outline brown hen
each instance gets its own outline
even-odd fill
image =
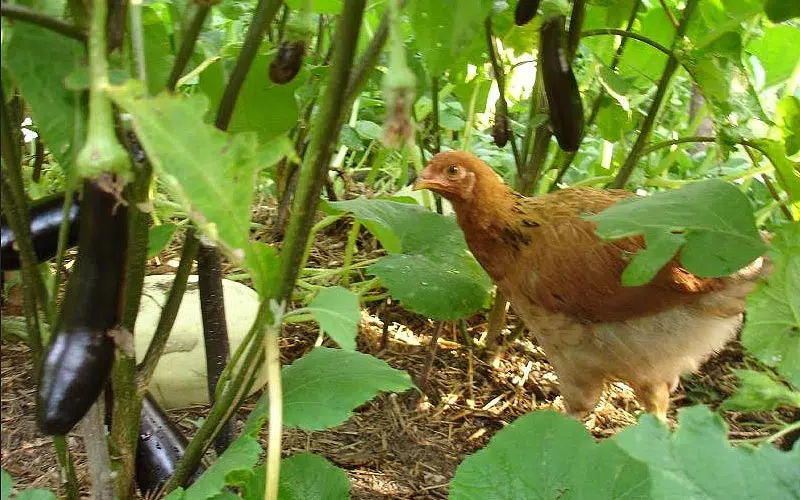
[[[632,255],[645,246],[640,236],[605,242],[594,233],[595,225],[580,216],[597,213],[633,194],[626,191],[571,188],[528,199],[505,185],[490,167],[469,152],[455,151],[437,154],[422,172],[414,189],[427,188],[450,200],[471,251],[539,341],[557,373],[567,412],[579,418],[594,408],[606,381],[622,381],[631,386],[646,409],[665,420],[671,393],[682,373],[692,371],[735,335],[741,324],[745,299],[764,270],[762,258],[732,276],[723,278],[700,278],[683,269],[674,257],[647,286],[629,287],[621,285],[621,275]]]

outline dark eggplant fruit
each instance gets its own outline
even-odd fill
[[[127,211],[113,194],[106,192],[96,182],[86,180],[84,184],[81,205],[78,258],[69,279],[59,319],[42,364],[37,404],[37,418],[40,429],[46,434],[63,435],[70,431],[85,414],[95,401],[105,385],[113,363],[115,344],[109,333],[119,322],[120,297],[123,283],[127,230]]]
[[[36,257],[39,262],[43,262],[54,257],[57,252],[59,231],[63,217],[64,193],[59,193],[35,201],[31,207],[29,215],[31,234]],[[16,270],[20,268],[19,252],[15,246],[15,237],[5,217],[2,216],[0,228],[1,249],[0,258],[0,268],[4,271]],[[68,211],[69,227],[67,241],[67,248],[77,244],[78,234],[80,209],[76,195]]]
[[[540,45],[543,82],[548,103],[550,120],[554,134],[562,150],[570,152],[577,151],[583,135],[584,119],[583,107],[576,79],[572,71],[565,46],[564,16],[555,16],[548,19],[542,24]]]
[[[278,84],[285,84],[291,81],[297,75],[301,68],[305,52],[305,42],[301,40],[281,42],[276,55],[270,64],[269,73],[269,77],[272,82]]]
[[[535,17],[541,0],[518,0],[515,10],[515,24],[518,26],[523,26],[530,22]]]
[[[160,491],[175,471],[178,462],[184,453],[188,440],[157,403],[149,392],[144,395],[142,402],[136,458],[136,470],[135,474],[136,482],[143,495],[154,494]],[[187,483],[191,483],[202,471],[202,466]]]

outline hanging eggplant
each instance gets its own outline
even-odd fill
[[[139,427],[139,434],[136,457],[136,482],[142,494],[148,498],[160,491],[175,471],[178,462],[184,453],[188,440],[148,392],[143,399]],[[205,470],[201,467],[187,483],[191,483]]]
[[[44,262],[54,257],[57,252],[59,231],[63,218],[64,193],[58,193],[35,201],[30,208],[29,218],[32,241],[38,262]],[[2,216],[0,230],[1,247],[0,260],[0,267],[4,271],[16,270],[20,268],[20,260],[15,237],[5,218]],[[67,249],[77,244],[80,209],[76,195],[68,211],[69,226],[67,240]]]
[[[546,20],[542,25],[540,33],[540,59],[543,81],[548,104],[550,120],[553,132],[562,150],[570,152],[577,151],[583,135],[584,120],[583,107],[576,79],[571,68],[565,45],[565,16],[554,16]]]
[[[86,180],[84,184],[81,208],[78,257],[68,282],[60,316],[46,354],[41,371],[37,410],[39,427],[46,434],[63,435],[70,431],[89,409],[104,387],[113,363],[115,344],[108,332],[118,324],[127,235],[127,210],[119,204],[116,196],[103,190],[95,181]]]
[[[515,24],[518,26],[523,26],[529,23],[536,15],[541,0],[518,0],[515,10]]]

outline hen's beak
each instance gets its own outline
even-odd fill
[[[438,185],[436,182],[426,179],[419,178],[415,183],[412,189],[414,191],[425,189],[435,189]]]
[[[428,167],[425,167],[421,172],[412,189],[415,191],[423,189],[429,189],[433,190],[441,187],[440,183],[434,180],[432,177]]]

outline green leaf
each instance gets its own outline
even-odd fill
[[[646,498],[650,489],[647,466],[629,458],[610,440],[597,446],[582,424],[554,411],[536,411],[521,417],[495,435],[486,447],[464,460],[458,468],[451,484],[450,499],[455,500],[479,500],[490,499],[505,500],[595,498]]]
[[[625,199],[600,213],[585,219],[597,222],[597,235],[610,240],[644,233],[647,249],[646,253],[638,252],[634,258],[639,269],[661,268],[674,254],[669,251],[675,248],[676,241],[672,234],[680,234],[685,241],[680,250],[680,263],[691,272],[702,277],[718,277],[731,275],[763,254],[766,248],[756,227],[750,202],[743,193],[733,186],[720,180],[710,180],[692,184],[681,189],[658,193],[648,197],[636,197]]]
[[[390,255],[381,258],[368,268],[368,272],[377,276],[393,296],[407,308],[435,319],[450,320],[458,319],[474,312],[485,304],[491,285],[490,279],[467,249],[463,234],[452,217],[445,217],[431,212],[419,206],[387,200],[370,200],[358,199],[326,204],[324,209],[334,213],[349,212],[377,237]]]
[[[787,156],[785,146],[780,142],[769,139],[753,139],[748,142],[756,147],[766,155],[775,168],[776,177],[782,188],[788,193],[790,201],[795,202],[800,201],[800,163],[790,160]]]
[[[660,78],[667,60],[667,56],[661,52],[648,45],[631,39],[627,45],[619,63],[619,74],[624,78],[633,79],[639,87],[649,87]],[[641,19],[641,28],[636,31],[661,44],[670,47],[674,37],[675,29],[660,6],[656,6],[648,11]]]
[[[0,500],[9,500],[13,485],[13,480],[10,474],[4,469],[0,469]]]
[[[747,318],[742,335],[742,342],[747,350],[768,366],[775,368],[796,388],[800,388],[800,221],[780,227],[772,239],[769,255],[774,267],[773,271],[747,299]]]
[[[687,31],[687,36],[698,50],[702,50],[714,43],[720,38],[733,32],[741,33],[743,24],[761,12],[760,0],[717,0],[709,2],[699,2],[697,7],[691,18]]]
[[[174,56],[171,50],[170,38],[165,23],[151,6],[143,6],[142,13],[144,52],[146,67],[147,86],[150,94],[156,94],[164,90],[174,61]]]
[[[322,457],[311,453],[299,453],[282,460],[278,498],[280,500],[333,500],[350,498],[350,485],[349,480],[345,472]],[[265,466],[261,465],[234,482],[242,491],[242,499],[247,500],[263,500],[265,490]]]
[[[763,0],[763,5],[764,11],[772,22],[777,23],[785,21],[793,18],[800,17],[800,3],[790,0]]]
[[[376,396],[378,392],[385,391],[401,392],[415,386],[406,372],[392,368],[383,361],[369,355],[353,351],[319,347],[282,369],[283,403],[283,422],[285,427],[297,427],[307,430],[321,430],[341,424],[352,415],[352,410]],[[268,417],[268,400],[266,394],[261,397],[245,423],[245,433],[256,434]]]
[[[299,118],[297,103],[294,95],[297,88],[307,80],[307,73],[304,68],[291,82],[284,85],[272,83],[268,77],[269,69],[273,56],[260,53],[254,60],[236,100],[236,104],[228,130],[234,132],[256,131],[260,141],[267,141],[287,132],[296,126]]]
[[[741,62],[742,47],[740,33],[728,31],[702,49],[695,50],[688,54],[680,54],[681,62],[698,85],[703,95],[711,105],[710,109],[718,128],[729,126],[729,116],[734,113],[741,122],[753,117],[765,122],[769,122],[748,75]]]
[[[311,8],[311,12],[322,14],[330,14],[335,15],[340,13],[342,9],[342,0],[310,0]],[[304,0],[287,0],[287,5],[294,9],[298,9],[304,5]]]
[[[646,248],[637,252],[623,272],[621,279],[623,284],[627,286],[642,286],[650,282],[667,261],[671,259],[686,240],[684,235],[654,231],[645,233]]]
[[[726,440],[727,428],[721,417],[712,413],[705,405],[679,409],[679,427],[673,435],[652,415],[643,415],[637,425],[627,428],[611,439],[635,459],[648,465],[652,481],[651,499],[694,498],[736,500],[759,498],[785,499],[796,498],[800,495],[800,483],[796,481],[800,452],[800,447],[796,447],[792,452],[782,453],[769,444],[756,449],[744,446],[734,447]]]
[[[439,77],[458,59],[465,47],[476,37],[476,33],[483,30],[483,23],[492,8],[493,0],[476,0],[465,2],[454,0],[412,0],[407,9],[411,17],[411,24],[414,31],[415,41],[422,55],[431,77]]]
[[[147,258],[150,259],[157,255],[171,240],[174,233],[177,227],[174,223],[165,223],[150,228],[148,234],[148,249]]]
[[[282,460],[279,492],[278,496],[279,500],[346,500],[350,498],[350,483],[347,475],[344,470],[335,466],[323,457],[309,453],[300,453]]]
[[[356,337],[361,314],[358,296],[351,291],[339,286],[335,286],[321,289],[309,306],[302,309],[310,312],[322,331],[331,337],[343,349],[356,350]]]
[[[17,500],[55,500],[57,499],[56,495],[52,492],[48,490],[38,489],[28,489],[18,493],[15,498]]]
[[[277,294],[279,263],[279,257],[277,251],[274,247],[258,241],[252,241],[250,245],[249,251],[247,252],[246,259],[247,268],[254,286],[260,297],[273,297]]]
[[[728,410],[753,411],[770,411],[781,406],[800,407],[800,392],[793,391],[766,373],[751,370],[735,369],[733,371],[741,382],[739,389],[729,398],[723,402],[722,408]]]
[[[437,320],[456,320],[473,313],[484,305],[491,282],[486,280],[479,265],[472,266],[470,261],[457,262],[447,259],[435,260],[420,254],[396,254],[380,258],[376,263],[368,267],[367,272],[376,275],[387,288],[393,297],[400,301],[405,308]]]
[[[785,57],[800,46],[800,31],[795,26],[783,25],[764,27],[763,37],[751,40],[745,49],[758,58],[765,71],[765,88],[782,82],[790,77],[797,63],[797,58]],[[787,6],[791,2],[786,2]]]
[[[381,126],[376,123],[369,121],[364,120],[360,120],[356,122],[354,129],[362,138],[372,140],[380,140],[383,136],[383,130]]]
[[[787,155],[793,155],[800,150],[800,100],[798,97],[787,95],[780,100],[777,105],[775,123],[781,130]],[[797,43],[800,44],[800,39]]]
[[[616,142],[621,140],[627,132],[631,131],[635,126],[634,120],[632,120],[630,113],[625,111],[618,102],[608,98],[607,97],[598,112],[595,122],[602,137],[611,142]]]
[[[113,100],[133,117],[133,126],[154,167],[163,175],[168,176],[164,180],[205,235],[223,244],[223,249],[236,261],[241,261],[248,246],[250,206],[257,165],[253,159],[255,145],[249,136],[227,134],[201,121],[208,101],[201,95],[186,97],[164,93],[152,98],[141,96],[140,87],[130,84],[123,87],[113,87],[108,91]]]
[[[184,493],[185,497],[194,500],[204,500],[212,497],[221,492],[226,484],[226,476],[235,471],[252,470],[257,462],[262,451],[261,447],[256,439],[248,434],[244,434],[235,440],[225,451]]]
[[[164,500],[183,500],[186,498],[185,495],[186,494],[185,490],[181,487],[177,487],[176,489],[172,491],[169,495],[164,498]]]
[[[69,174],[75,155],[83,141],[83,137],[75,138],[75,119],[83,120],[82,107],[78,95],[64,87],[65,78],[73,71],[78,61],[84,56],[84,50],[80,42],[61,36],[51,31],[32,24],[18,24],[19,29],[14,29],[3,53],[2,63],[10,72],[21,90],[27,106],[45,144],[63,169]],[[6,34],[4,29],[4,43]]]

